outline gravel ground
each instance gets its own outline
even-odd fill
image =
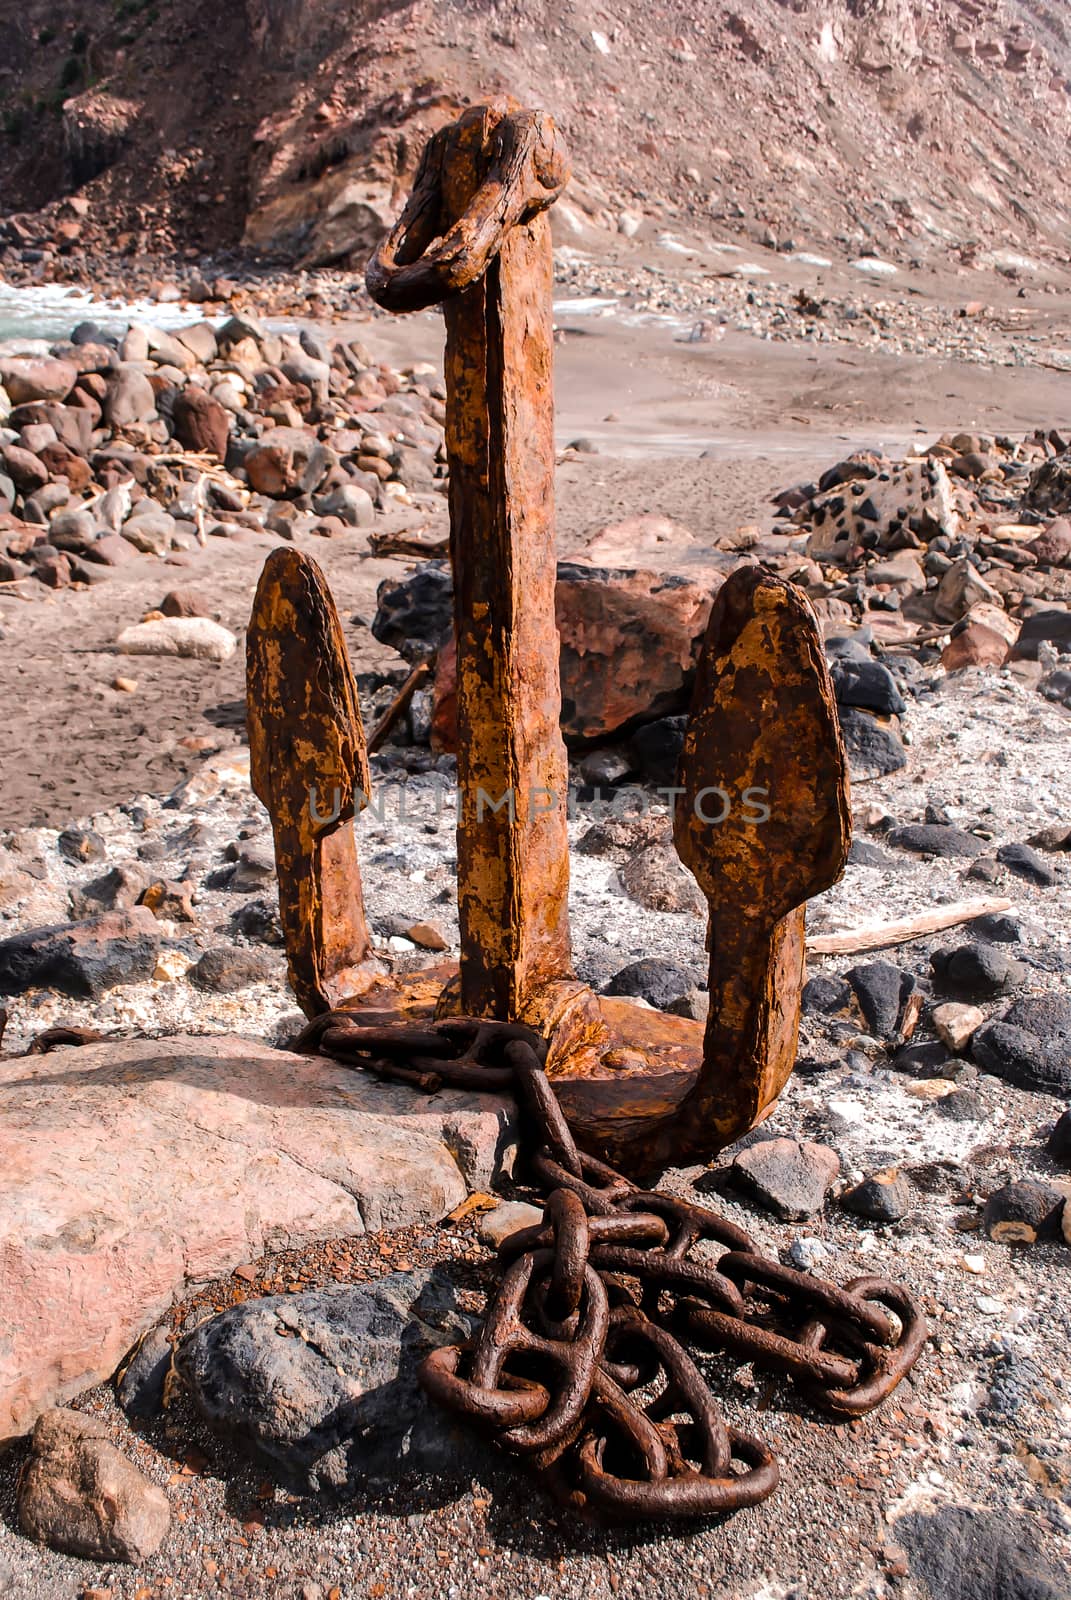
[[[706,1364],[729,1420],[767,1438],[782,1463],[782,1488],[762,1507],[675,1533],[668,1528],[605,1531],[579,1526],[489,1449],[484,1472],[462,1491],[420,1479],[337,1503],[290,1496],[207,1432],[180,1396],[159,1425],[134,1433],[105,1387],[81,1399],[172,1501],[173,1527],[160,1553],[136,1571],[80,1562],[31,1546],[14,1532],[12,1506],[21,1448],[0,1461],[0,1592],[32,1600],[100,1592],[125,1600],[205,1595],[327,1597],[658,1595],[811,1600],[944,1595],[1066,1597],[1071,1528],[1071,1303],[1065,1245],[1012,1249],[978,1232],[983,1198],[1011,1178],[1056,1176],[1043,1142],[1060,1109],[1057,1100],[978,1076],[979,1119],[954,1122],[866,1036],[835,1035],[808,1018],[800,1050],[812,1068],[795,1074],[768,1125],[774,1132],[828,1142],[842,1157],[840,1189],[862,1174],[895,1162],[912,1183],[915,1204],[902,1222],[882,1227],[846,1214],[833,1196],[811,1223],[781,1224],[746,1204],[724,1183],[725,1164],[667,1174],[666,1187],[706,1198],[781,1257],[796,1237],[819,1239],[831,1253],[818,1270],[840,1282],[870,1271],[907,1283],[923,1301],[933,1338],[915,1372],[883,1409],[858,1424],[830,1424],[787,1386],[715,1358]],[[909,667],[908,768],[856,788],[857,827],[920,821],[927,803],[941,804],[957,824],[992,833],[994,847],[1066,820],[1069,716],[1008,675]],[[842,882],[811,906],[812,932],[902,915],[974,893],[1007,894],[1023,924],[1027,991],[1068,994],[1071,874],[1056,855],[1057,884],[1043,889],[1010,877],[990,886],[963,880],[967,862],[917,858],[891,848],[895,869],[849,867]],[[151,839],[154,870],[172,875],[198,856],[197,925],[170,931],[188,957],[225,935],[239,895],[209,885],[240,830],[261,839],[265,823],[232,755],[214,795],[167,806],[149,797],[94,817],[113,862],[132,858]],[[231,996],[201,995],[183,977],[114,991],[98,1006],[38,996],[13,1003],[10,1044],[62,1018],[119,1031],[234,1028],[276,1039],[295,1018],[279,959],[276,978]],[[455,942],[452,827],[425,811],[449,780],[432,773],[407,778],[408,822],[389,798],[382,821],[365,816],[359,835],[369,911],[436,919]],[[173,1314],[204,1314],[253,1293],[364,1279],[401,1267],[450,1259],[475,1293],[488,1257],[468,1222],[327,1246],[306,1255],[255,1263]],[[621,893],[612,861],[575,852],[572,901],[579,970],[600,978],[644,954],[704,969],[701,919],[644,911]],[[980,1508],[995,1551],[987,1559],[995,1589],[972,1577],[965,1544],[954,1560],[960,1588],[935,1580],[942,1548],[956,1552],[961,1508]],[[925,977],[931,950],[963,940],[954,931],[874,956],[815,959],[811,970],[840,971],[862,960],[889,959]],[[33,850],[50,864],[35,893],[61,896],[102,869],[60,865],[51,830],[34,830]],[[395,943],[384,952],[400,963],[423,959]],[[590,824],[580,808],[575,843]]]

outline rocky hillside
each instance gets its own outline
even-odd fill
[[[1061,159],[1071,135],[1071,29],[1061,0],[595,0],[246,0],[232,7],[191,0],[3,0],[6,67],[0,68],[0,193],[7,214],[7,260],[41,248],[66,258],[71,276],[94,246],[195,254],[237,244],[278,259],[318,266],[360,256],[396,206],[427,133],[467,101],[504,89],[551,109],[568,134],[578,174],[557,226],[587,249],[652,229],[925,261],[985,261],[1014,272],[1018,255],[1066,259],[1068,214]],[[90,205],[58,204],[77,191]]]

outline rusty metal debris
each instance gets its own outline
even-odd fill
[[[771,1495],[780,1480],[776,1459],[765,1442],[727,1426],[707,1383],[684,1344],[787,1375],[817,1405],[838,1418],[859,1418],[883,1402],[917,1361],[928,1333],[921,1310],[906,1289],[877,1277],[859,1277],[843,1288],[764,1256],[745,1232],[716,1213],[664,1193],[641,1190],[619,1172],[579,1151],[543,1066],[546,1042],[523,1026],[460,1018],[424,1031],[368,1027],[344,1011],[310,1025],[299,1044],[433,1091],[444,1083],[475,1089],[512,1088],[524,1110],[530,1170],[545,1197],[543,1221],[509,1236],[498,1249],[503,1276],[472,1345],[434,1349],[420,1367],[421,1383],[436,1400],[491,1434],[499,1446],[529,1463],[553,1493],[573,1508],[605,1517],[693,1518],[756,1504]]]
[[[339,622],[319,568],[292,548],[270,556],[257,592],[247,651],[253,786],[271,813],[292,986],[310,1021],[298,1044],[431,1092],[445,1086],[514,1092],[536,1139],[529,1166],[545,1202],[543,1223],[502,1246],[504,1275],[474,1349],[436,1351],[422,1370],[426,1387],[532,1463],[567,1502],[607,1515],[696,1516],[757,1502],[773,1492],[779,1471],[768,1446],[727,1426],[683,1341],[786,1374],[835,1416],[860,1416],[883,1400],[916,1360],[927,1334],[918,1307],[902,1287],[866,1277],[841,1289],[764,1257],[745,1233],[711,1211],[636,1185],[674,1164],[708,1158],[752,1127],[773,1104],[794,1064],[804,963],[804,903],[841,873],[850,835],[845,758],[817,620],[803,592],[751,565],[735,571],[717,594],[701,654],[679,777],[674,842],[709,902],[710,1010],[707,1026],[595,994],[572,974],[568,919],[567,764],[561,733],[554,585],[551,249],[546,211],[566,182],[569,161],[551,119],[502,99],[468,111],[428,142],[409,204],[367,268],[371,293],[391,310],[443,303],[446,322],[447,438],[458,673],[460,960],[398,977],[376,963],[365,924],[352,821],[370,791],[364,734]]]

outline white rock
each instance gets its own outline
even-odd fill
[[[479,1227],[479,1237],[484,1244],[496,1249],[506,1239],[525,1228],[541,1223],[543,1218],[542,1208],[523,1202],[504,1202],[485,1215]]]
[[[165,617],[152,621],[131,625],[122,631],[117,641],[117,649],[124,654],[185,657],[220,662],[230,659],[238,646],[235,635],[218,623],[208,618],[196,617]]]
[[[957,1053],[965,1047],[973,1034],[985,1020],[985,1013],[977,1006],[952,1002],[936,1006],[932,1013],[932,1019],[940,1040],[950,1049]]]

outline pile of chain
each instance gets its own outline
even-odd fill
[[[509,1236],[499,1248],[505,1274],[473,1345],[438,1347],[422,1363],[419,1380],[436,1400],[489,1431],[501,1447],[525,1459],[566,1503],[608,1517],[699,1517],[756,1504],[771,1495],[780,1479],[777,1461],[765,1443],[726,1424],[703,1376],[682,1343],[786,1374],[816,1403],[839,1417],[857,1418],[881,1403],[916,1362],[928,1334],[920,1309],[906,1289],[876,1277],[859,1277],[843,1289],[763,1255],[744,1231],[716,1213],[660,1192],[642,1190],[609,1166],[578,1151],[543,1065],[547,1046],[524,1026],[455,1018],[428,1029],[368,1026],[340,1010],[315,1020],[297,1044],[434,1093],[441,1086],[514,1092],[535,1138],[528,1153],[531,1176],[545,1196],[543,1222]],[[703,1243],[723,1250],[715,1262],[694,1255]]]

